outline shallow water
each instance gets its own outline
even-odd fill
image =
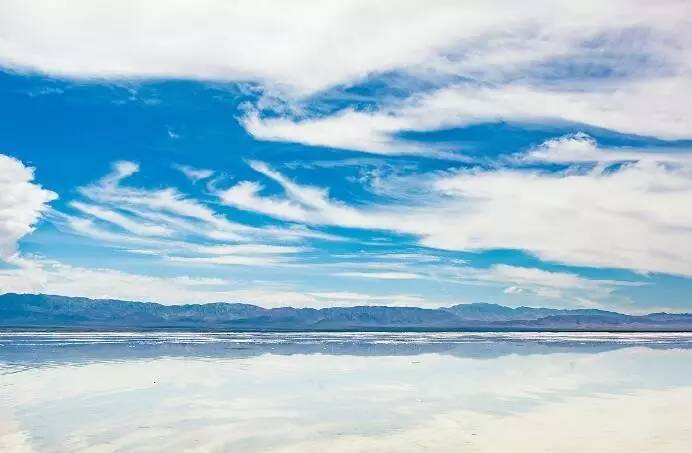
[[[72,333],[0,332],[0,451],[145,451],[404,452],[408,451],[499,452],[689,452],[692,441],[692,334],[400,333]]]

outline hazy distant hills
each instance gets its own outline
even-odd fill
[[[523,307],[513,308],[487,303],[461,304],[446,308],[432,309],[377,306],[339,307],[318,309],[285,307],[269,309],[243,303],[221,303],[177,305],[80,298],[48,295],[0,294],[0,327],[31,328],[57,327],[61,328],[128,329],[163,328],[197,329],[260,330],[450,330],[600,330],[645,331],[692,331],[692,314],[675,314],[659,313],[637,316],[592,309],[567,310]]]

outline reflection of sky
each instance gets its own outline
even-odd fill
[[[515,337],[471,339],[417,336],[418,349],[393,345],[383,335],[354,348],[355,340],[331,335],[331,350],[317,337],[289,342],[244,343],[213,337],[200,343],[174,336],[170,342],[138,335],[117,339],[100,336],[94,341],[68,335],[40,340],[0,336],[0,449],[12,451],[132,450],[147,451],[194,449],[209,451],[507,451],[530,447],[532,451],[685,451],[692,437],[685,413],[692,402],[692,352],[683,337],[665,341],[617,338],[608,349],[606,338],[573,340],[549,338],[520,342]],[[593,442],[593,448],[579,448],[581,442]],[[113,354],[126,348],[133,354]],[[505,352],[490,355],[492,349]]]

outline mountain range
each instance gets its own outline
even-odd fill
[[[90,329],[158,329],[263,330],[325,331],[331,330],[492,330],[567,331],[692,331],[692,314],[655,313],[644,315],[632,315],[596,309],[563,309],[520,307],[514,308],[488,303],[461,304],[443,308],[372,306],[313,308],[267,308],[241,303],[221,303],[166,305],[156,303],[93,299],[39,294],[8,294],[0,295],[0,328],[67,328]]]

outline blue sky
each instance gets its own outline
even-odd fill
[[[625,1],[605,5],[531,1],[516,11],[510,2],[490,2],[482,7],[462,2],[395,2],[387,7],[366,2],[297,2],[289,12],[277,4],[208,2],[205,10],[186,2],[143,9],[137,3],[75,2],[59,12],[42,2],[6,2],[0,8],[0,292],[32,292],[167,302],[243,301],[266,306],[397,305],[436,306],[488,301],[514,306],[594,307],[627,311],[689,311],[692,305],[692,123],[688,120],[692,81],[688,4],[674,1],[651,5]]]

